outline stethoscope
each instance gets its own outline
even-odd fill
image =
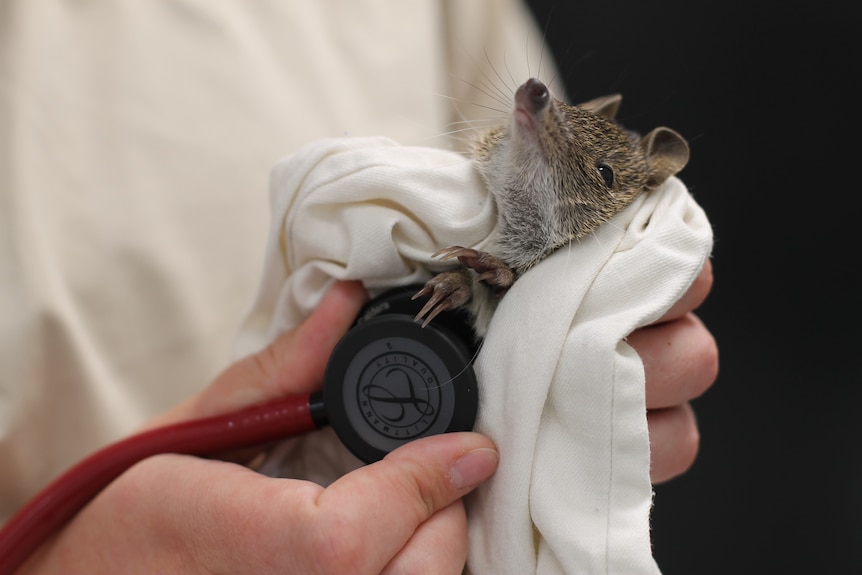
[[[0,575],[11,575],[50,535],[68,521],[100,491],[132,465],[148,457],[163,453],[209,456],[303,434],[330,425],[344,445],[363,462],[372,463],[398,447],[419,438],[438,434],[472,429],[478,408],[478,387],[472,364],[480,344],[463,312],[443,312],[425,327],[413,320],[426,298],[411,299],[421,286],[414,285],[390,290],[365,304],[350,331],[338,342],[327,364],[322,392],[293,396],[227,414],[151,429],[107,446],[76,464],[33,497],[0,529]]]

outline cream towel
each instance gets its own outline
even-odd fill
[[[494,438],[502,453],[498,474],[467,500],[470,529],[469,571],[474,574],[587,573],[658,573],[650,548],[649,516],[652,499],[642,363],[624,339],[631,331],[660,317],[694,280],[711,251],[712,235],[707,218],[678,179],[672,178],[658,190],[642,196],[593,235],[556,252],[518,280],[499,305],[475,366],[480,384],[480,411],[476,429]],[[495,226],[494,204],[469,160],[445,150],[399,146],[385,138],[320,140],[281,161],[271,173],[272,220],[262,285],[237,341],[240,356],[260,348],[307,316],[334,279],[362,279],[373,295],[393,286],[423,281],[438,267],[429,254],[453,244],[482,248]],[[286,443],[265,465],[266,472],[307,478],[325,483],[358,464],[329,432],[320,432]]]

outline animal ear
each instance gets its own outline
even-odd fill
[[[614,120],[620,105],[622,97],[619,93],[610,95],[599,97],[577,105],[579,107],[610,120]]]
[[[673,130],[665,127],[657,127],[642,138],[640,145],[646,155],[649,165],[648,185],[650,188],[658,186],[671,176],[681,171],[688,161],[690,152],[688,144],[682,136]]]

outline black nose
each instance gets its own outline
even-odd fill
[[[532,112],[537,112],[546,106],[549,100],[550,96],[548,89],[544,83],[535,78],[531,78],[518,88],[516,95],[516,99],[520,104],[524,105]]]

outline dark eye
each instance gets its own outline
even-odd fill
[[[599,161],[595,164],[606,185],[609,188],[613,186],[614,178],[614,173],[612,168],[607,164],[603,162]]]

